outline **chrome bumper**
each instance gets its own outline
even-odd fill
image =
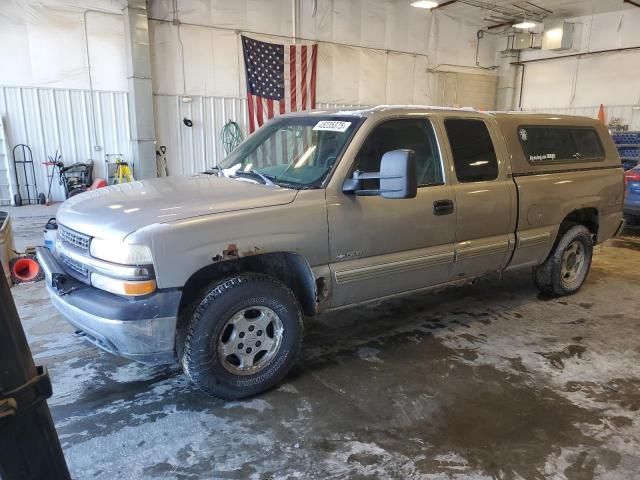
[[[37,256],[45,274],[48,292],[54,306],[68,322],[78,329],[76,333],[108,352],[150,364],[172,363],[175,359],[175,336],[177,319],[176,315],[160,315],[148,318],[141,317],[139,312],[177,311],[177,295],[157,293],[146,299],[132,301],[109,294],[71,279],[61,281],[62,269],[50,251],[41,247],[37,247]],[[87,308],[79,308],[77,304],[90,307],[92,311]],[[110,314],[101,316],[101,311]],[[109,305],[105,306],[105,300],[109,300]]]

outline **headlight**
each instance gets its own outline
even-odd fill
[[[151,251],[149,247],[142,245],[128,245],[121,242],[93,238],[91,242],[90,247],[90,253],[95,258],[119,264],[128,265],[147,265],[153,263]]]
[[[135,296],[147,295],[154,292],[156,288],[156,284],[155,280],[131,281],[120,280],[104,276],[96,273],[91,273],[91,284],[95,287],[118,295]]]

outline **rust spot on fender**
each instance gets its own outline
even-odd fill
[[[242,257],[256,255],[262,253],[262,250],[258,247],[254,247],[245,251],[240,252],[236,244],[229,244],[226,249],[223,250],[222,253],[216,255],[212,257],[213,262],[217,262],[237,259]]]

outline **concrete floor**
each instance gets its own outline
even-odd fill
[[[302,359],[280,388],[246,401],[226,402],[204,396],[189,385],[177,367],[151,368],[106,354],[71,335],[72,330],[51,307],[42,284],[22,285],[12,289],[36,362],[49,366],[55,393],[49,402],[71,472],[76,479],[194,479],[198,478],[271,479],[387,478],[418,479],[628,479],[640,477],[640,312],[638,308],[640,268],[640,232],[635,231],[597,250],[591,273],[582,291],[568,298],[552,299],[539,296],[526,271],[435,294],[420,295],[320,317],[308,322]],[[28,219],[17,221],[23,239],[29,239]],[[39,223],[32,238],[40,238]]]

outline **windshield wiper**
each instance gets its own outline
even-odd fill
[[[224,171],[218,166],[214,166],[204,172],[206,174],[212,175],[213,174],[220,177],[220,176],[224,177]]]
[[[241,177],[243,176],[258,180],[262,182],[262,184],[266,185],[271,186],[275,185],[274,181],[275,177],[271,177],[258,172],[253,170],[237,170],[233,175]]]

